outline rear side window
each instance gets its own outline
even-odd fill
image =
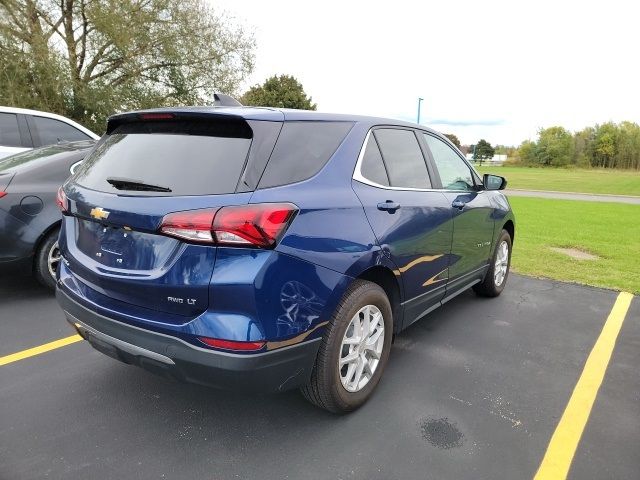
[[[0,145],[12,147],[21,147],[22,145],[18,126],[17,115],[10,113],[0,113]]]
[[[90,137],[76,128],[61,121],[49,118],[37,116],[33,116],[33,121],[39,137],[41,145],[50,145],[65,141],[72,142],[70,141],[88,140]]]
[[[413,131],[400,129],[376,129],[374,133],[379,145],[388,173],[391,186],[403,188],[431,188],[431,185],[425,161],[417,139]]]
[[[374,136],[370,134],[363,157],[361,167],[361,173],[364,178],[379,185],[386,186],[390,186],[387,172],[378,146]]]
[[[258,187],[263,188],[285,185],[305,180],[318,173],[331,157],[352,127],[353,123],[345,122],[294,121],[284,123],[275,147]]]
[[[96,148],[84,161],[77,172],[76,181],[79,185],[96,190],[113,193],[160,196],[203,195],[231,193],[235,191],[251,145],[251,131],[246,124],[241,128],[223,124],[218,129],[209,122],[203,129],[189,124],[188,129],[176,128],[179,133],[170,133],[171,122],[157,128],[150,126],[123,125],[102,140]],[[153,191],[139,190],[126,182],[155,186],[166,191]]]

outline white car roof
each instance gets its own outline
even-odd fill
[[[49,118],[61,121],[70,125],[94,139],[98,139],[101,137],[85,127],[70,119],[63,116],[47,112],[12,107],[0,106],[0,113],[9,113],[31,115]]]

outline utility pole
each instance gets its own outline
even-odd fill
[[[420,124],[421,106],[421,102],[423,101],[423,98],[418,98],[418,102],[417,117],[417,124]]]

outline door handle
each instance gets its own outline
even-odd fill
[[[459,200],[455,200],[452,204],[452,207],[462,210],[466,204],[467,203]]]
[[[390,200],[386,200],[388,201],[380,203],[377,204],[377,208],[382,211],[386,211],[389,213],[393,213],[401,207],[399,203],[394,202]]]

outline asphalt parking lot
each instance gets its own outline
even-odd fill
[[[346,416],[335,416],[308,405],[296,391],[278,395],[250,396],[175,383],[110,359],[82,342],[0,366],[0,479],[145,479],[149,478],[264,479],[533,479],[588,357],[615,302],[616,292],[512,275],[503,295],[496,299],[479,299],[469,292],[453,300],[400,335],[393,346],[390,363],[376,394],[361,410]],[[632,301],[568,476],[575,479],[637,479],[640,468],[640,299]],[[28,279],[0,279],[0,357],[74,334],[51,295]]]

